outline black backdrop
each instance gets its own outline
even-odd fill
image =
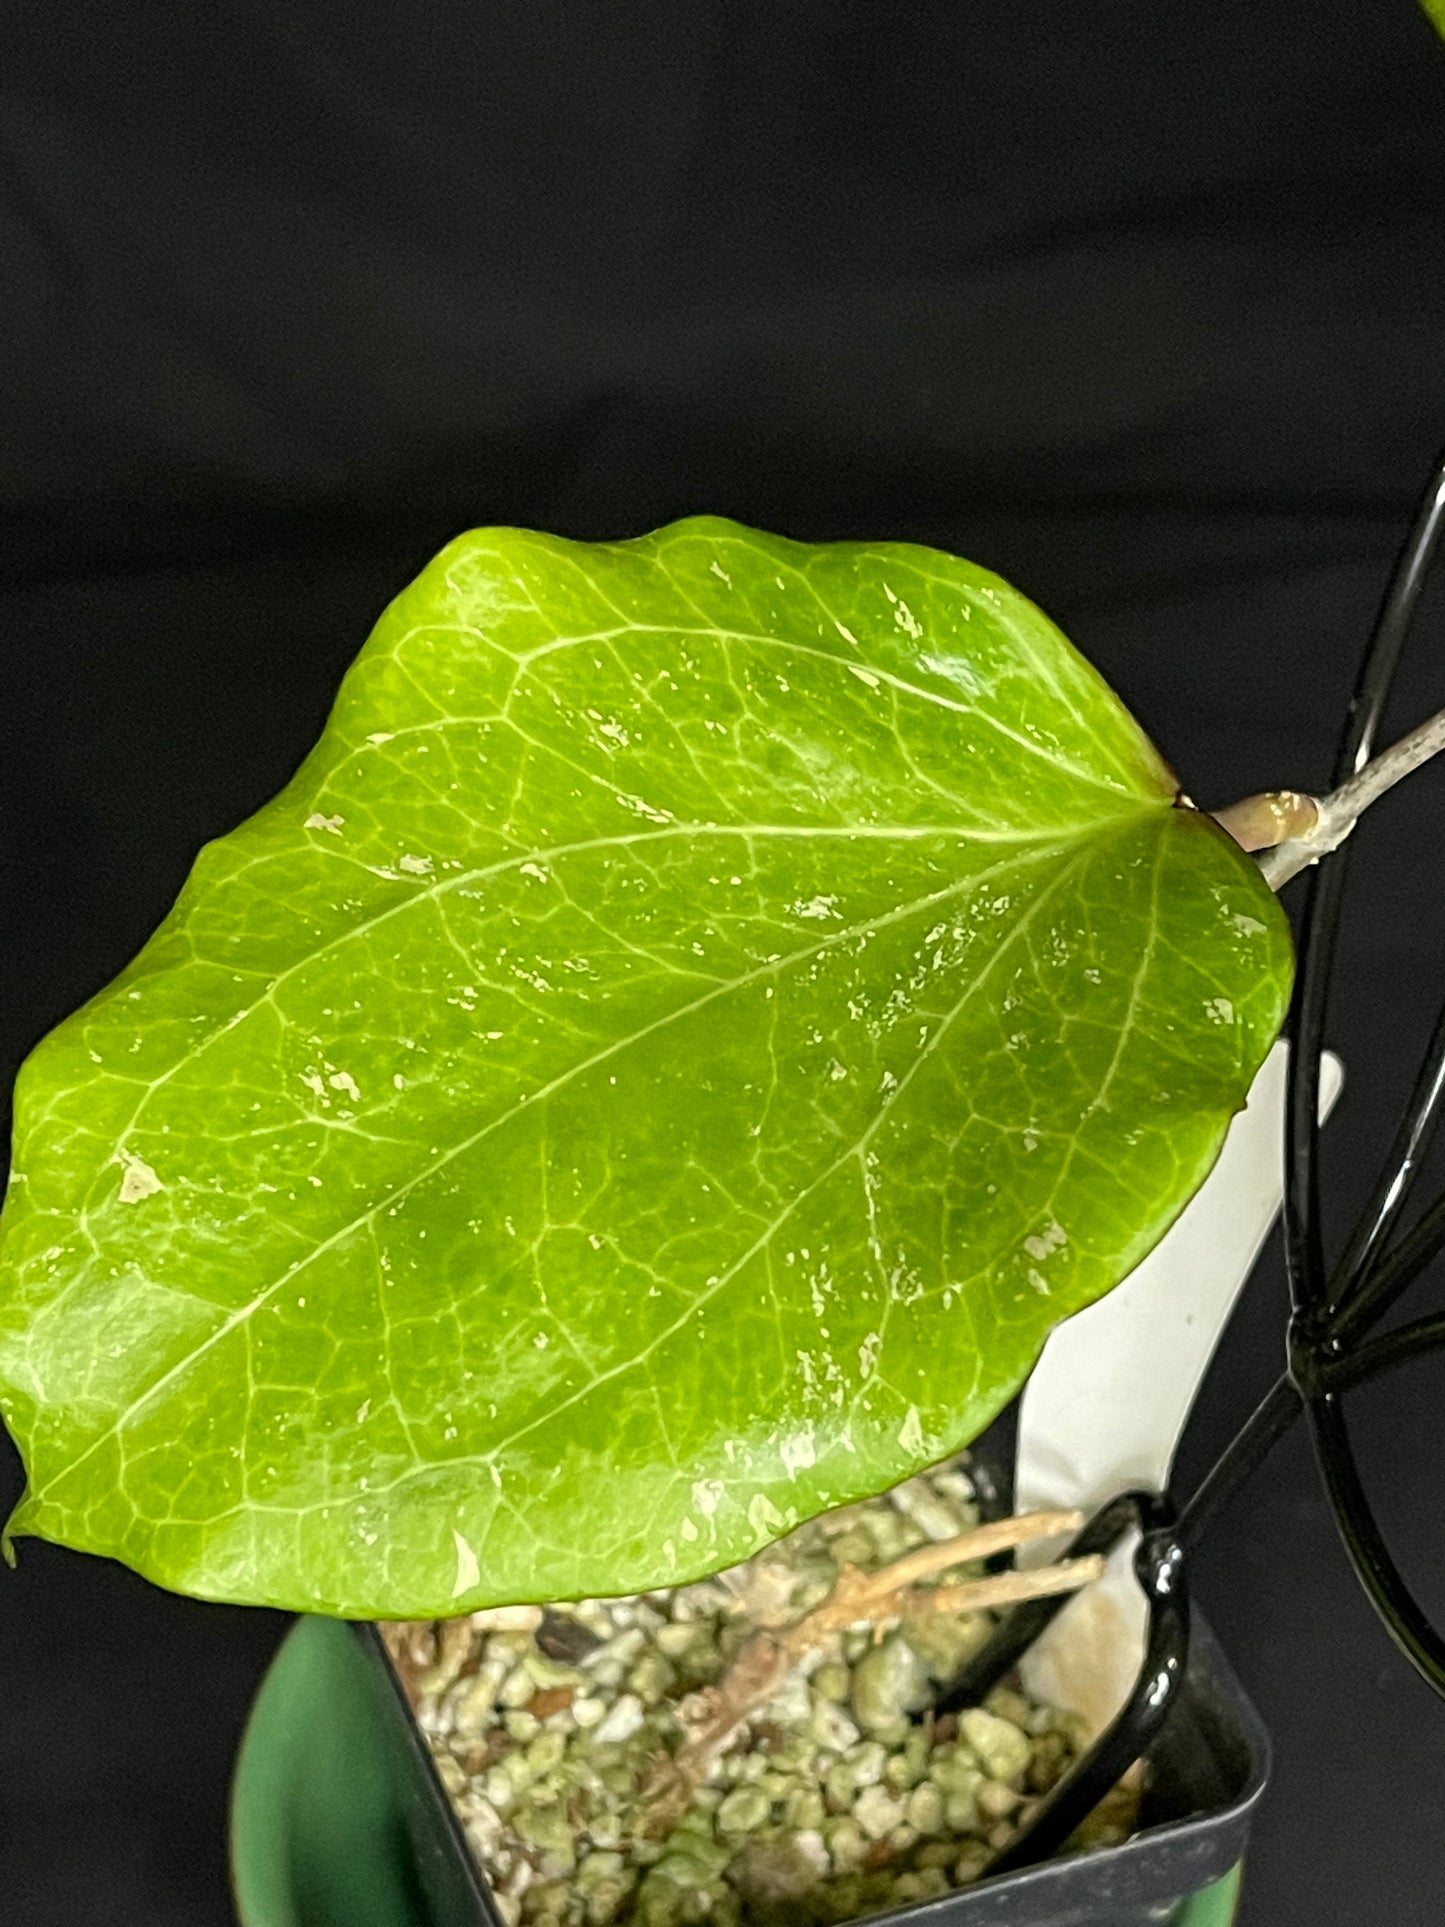
[[[0,661],[0,1070],[129,957],[168,905],[197,846],[274,792],[312,741],[338,676],[385,599],[454,531],[490,519],[613,536],[704,508],[804,537],[909,535],[989,562],[1044,602],[1122,690],[1204,803],[1283,781],[1322,782],[1357,646],[1445,419],[1445,52],[1410,0],[1233,0],[1195,9],[1145,0],[905,0],[905,5],[419,0],[143,0],[16,0],[0,12]],[[0,1913],[25,1927],[77,1922],[223,1923],[225,1782],[245,1705],[282,1622],[172,1599],[109,1566],[27,1542],[0,1595]],[[1445,1913],[1445,1711],[1410,1677],[1351,1586],[1301,1440],[1293,1437],[1218,1530],[1197,1570],[1198,1593],[1277,1737],[1278,1769],[1251,1858],[1246,1927],[1438,1922]],[[1331,1132],[1334,1207],[1359,1194],[1444,986],[1440,779],[1421,778],[1361,833],[1336,1035],[1352,1080]],[[1420,1371],[1367,1399],[1366,1461],[1426,1595],[1443,1607],[1441,1379]],[[1272,1252],[1224,1345],[1184,1450],[1186,1473],[1204,1465],[1282,1358],[1283,1284]],[[1399,716],[1438,706],[1445,595],[1432,599]],[[0,1499],[19,1489],[18,1463],[5,1447]]]

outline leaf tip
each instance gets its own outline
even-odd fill
[[[21,1517],[27,1501],[22,1497],[3,1526],[0,1526],[0,1556],[7,1568],[13,1571],[18,1567],[18,1554],[16,1546],[16,1523]]]

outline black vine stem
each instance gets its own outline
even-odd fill
[[[1141,1535],[1134,1565],[1148,1606],[1147,1654],[1128,1703],[991,1864],[991,1874],[1023,1866],[1056,1850],[1158,1733],[1176,1698],[1189,1659],[1188,1554],[1301,1413],[1307,1414],[1323,1481],[1346,1552],[1365,1592],[1395,1643],[1430,1685],[1445,1697],[1445,1641],[1418,1604],[1392,1557],[1363,1488],[1342,1407],[1343,1392],[1410,1360],[1445,1348],[1445,1314],[1430,1316],[1364,1343],[1359,1340],[1445,1247],[1445,1194],[1433,1201],[1409,1233],[1391,1243],[1445,1104],[1445,1006],[1440,1014],[1381,1173],[1333,1268],[1326,1261],[1320,1203],[1318,1098],[1323,1040],[1348,872],[1348,843],[1311,871],[1300,921],[1298,982],[1290,1019],[1285,1138],[1284,1243],[1292,1306],[1286,1370],[1172,1520],[1168,1501],[1142,1492],[1124,1493],[1099,1510],[1076,1537],[1068,1552],[1107,1551],[1132,1530]],[[1410,625],[1445,528],[1445,463],[1437,462],[1397,561],[1360,668],[1339,746],[1332,785],[1337,788],[1369,760]],[[976,1702],[1009,1671],[1068,1601],[1061,1596],[1016,1607],[942,1696],[940,1709]]]

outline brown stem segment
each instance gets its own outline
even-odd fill
[[[1277,891],[1294,876],[1341,845],[1365,810],[1409,773],[1445,751],[1445,710],[1441,710],[1361,767],[1334,791],[1320,798],[1288,790],[1254,795],[1212,814],[1245,851],[1258,854],[1261,875],[1270,888]]]
[[[706,1778],[714,1760],[736,1736],[747,1719],[779,1691],[792,1667],[831,1635],[861,1624],[875,1627],[932,1613],[979,1611],[1079,1589],[1101,1575],[1105,1561],[1097,1555],[933,1587],[921,1587],[918,1581],[1016,1545],[1078,1529],[1083,1515],[1072,1511],[1050,1511],[990,1522],[947,1542],[917,1548],[873,1574],[845,1564],[826,1599],[791,1625],[763,1628],[743,1645],[718,1684],[692,1697],[689,1737],[675,1755],[658,1761],[650,1781],[646,1833],[659,1838],[677,1824]]]
[[[1315,798],[1289,789],[1250,796],[1211,814],[1245,851],[1252,853],[1273,848],[1291,838],[1307,837],[1315,828],[1319,813]]]

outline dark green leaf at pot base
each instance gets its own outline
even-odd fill
[[[347,679],[322,742],[281,797],[201,856],[171,918],[123,976],[41,1045],[21,1074],[13,1178],[0,1227],[0,1397],[31,1478],[12,1528],[120,1557],[166,1585],[201,1594],[358,1615],[424,1615],[507,1601],[633,1590],[731,1563],[812,1511],[877,1489],[970,1439],[1018,1386],[1051,1325],[1122,1278],[1201,1182],[1282,1018],[1290,970],[1286,925],[1251,864],[1207,818],[1173,807],[1175,781],[1117,700],[1036,609],[982,569],[912,546],[809,547],[700,519],[631,543],[592,547],[504,529],[462,537],[388,611]]]

